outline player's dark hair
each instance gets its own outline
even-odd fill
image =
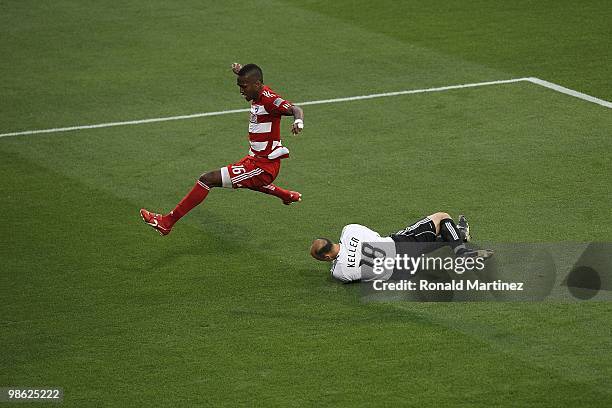
[[[263,83],[264,81],[263,77],[263,73],[260,67],[255,64],[247,64],[242,67],[238,73],[239,76],[252,76],[256,79]]]
[[[325,238],[317,238],[323,240],[327,243],[326,244],[320,248],[316,251],[315,250],[315,255],[320,259],[324,259],[325,255],[329,253],[332,249],[333,244],[329,239]]]

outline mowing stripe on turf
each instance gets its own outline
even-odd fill
[[[413,94],[433,92],[439,92],[458,89],[523,82],[529,82],[538,85],[590,102],[598,104],[605,107],[612,108],[612,103],[583,93],[566,88],[556,84],[533,77],[522,78],[474,83],[422,89],[409,90],[330,99],[300,102],[295,105],[311,105],[335,103]],[[111,127],[133,125],[178,120],[190,119],[203,117],[223,115],[250,111],[250,109],[234,109],[222,111],[207,112],[176,116],[145,119],[87,125],[79,125],[67,127],[35,130],[22,131],[0,134],[0,137],[17,136],[50,133],[55,133],[79,130]]]

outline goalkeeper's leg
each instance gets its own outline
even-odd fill
[[[456,225],[449,214],[442,212],[431,215],[430,217],[436,226],[437,232],[442,241],[449,245],[458,256],[488,258],[493,255],[493,250],[478,250],[467,248],[465,244],[470,238],[469,226],[464,216],[460,216],[460,226]]]

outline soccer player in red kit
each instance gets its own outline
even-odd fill
[[[280,124],[282,116],[293,116],[292,134],[297,135],[302,131],[304,125],[302,109],[285,100],[264,84],[262,70],[255,64],[241,65],[235,62],[231,68],[237,76],[237,83],[244,98],[251,102],[249,132],[250,149],[248,155],[237,162],[201,175],[191,190],[177,205],[172,211],[164,215],[150,212],[141,208],[140,213],[144,221],[164,236],[170,233],[175,223],[205,199],[211,188],[218,187],[251,189],[278,197],[287,205],[301,200],[301,193],[287,190],[272,184],[279,172],[282,159],[288,157],[290,151],[282,145],[280,137]]]

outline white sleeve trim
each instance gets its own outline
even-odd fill
[[[232,188],[232,184],[228,169],[227,167],[223,167],[219,170],[221,171],[222,187],[227,188]]]

